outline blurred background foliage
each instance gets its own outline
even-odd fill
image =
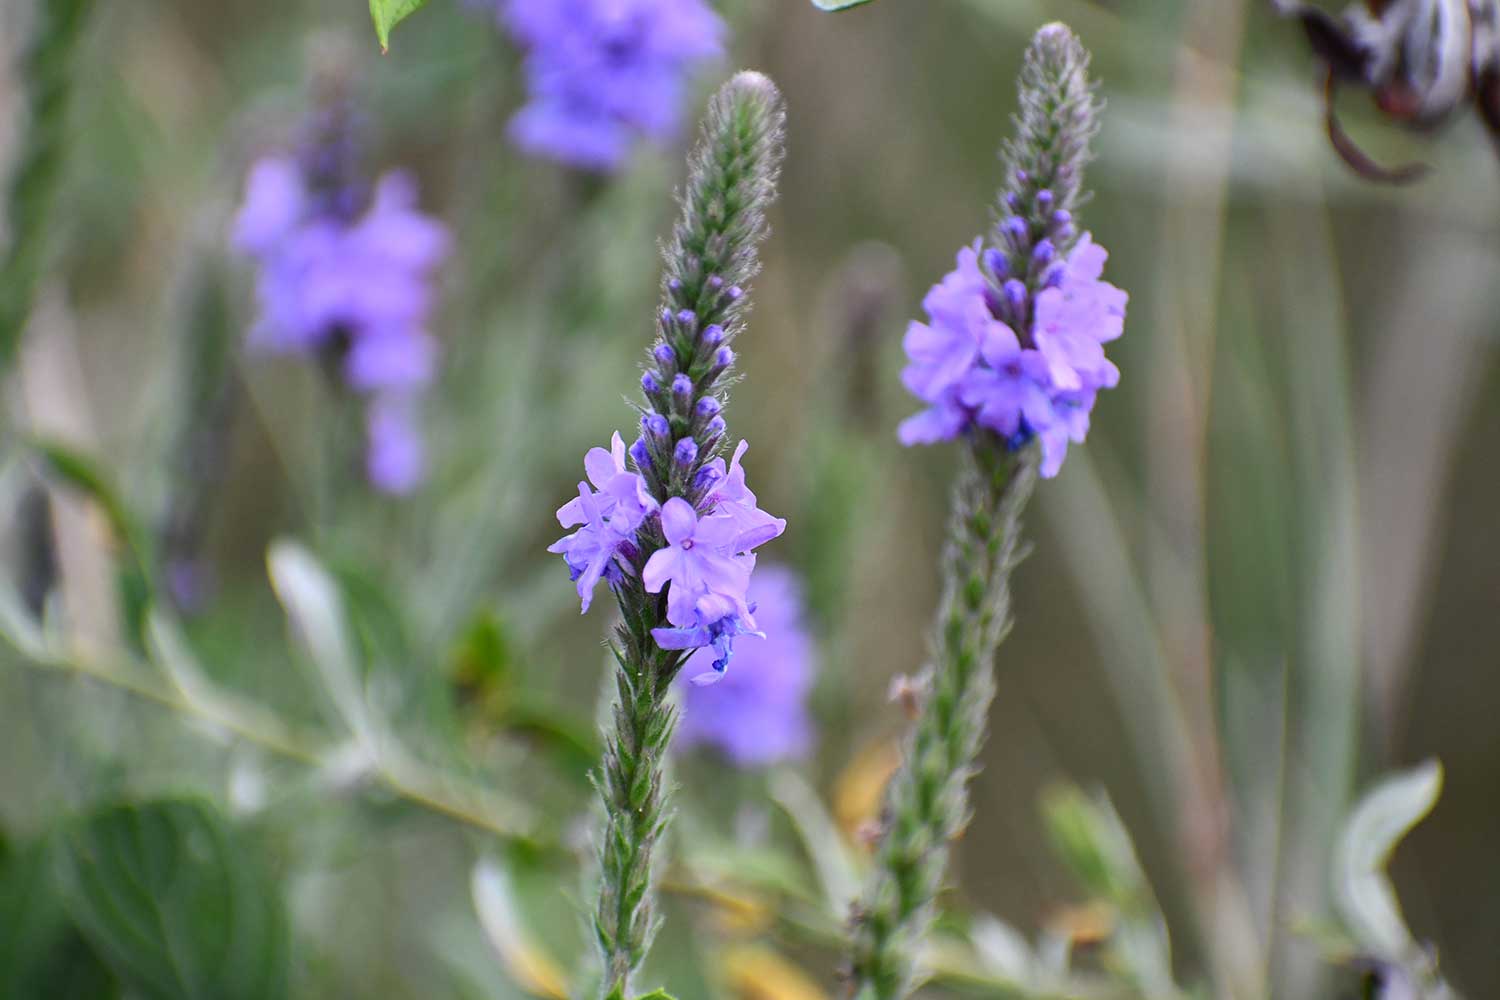
[[[1357,792],[1382,772],[1437,756],[1445,790],[1394,860],[1411,930],[1468,997],[1500,996],[1500,169],[1473,120],[1427,142],[1393,134],[1351,94],[1348,126],[1375,151],[1425,156],[1429,180],[1408,190],[1374,187],[1345,174],[1322,138],[1316,74],[1299,32],[1251,0],[885,0],[830,17],[802,0],[734,0],[730,64],[767,71],[784,88],[790,150],[749,334],[734,431],[751,450],[764,506],[790,519],[773,556],[804,574],[820,649],[817,751],[804,766],[733,773],[710,754],[683,755],[665,927],[647,977],[683,996],[799,1000],[832,995],[841,901],[904,720],[887,687],[920,666],[954,456],[903,450],[899,336],[924,290],[986,222],[1021,49],[1046,20],[1068,20],[1093,53],[1108,106],[1083,220],[1111,248],[1110,280],[1131,292],[1121,389],[1104,399],[1092,437],[1036,505],[946,934],[991,943],[951,961],[940,988],[1009,996],[1011,925],[1072,950],[1086,969],[1123,961],[1146,996],[1167,996],[1236,952],[1210,914],[1238,913],[1286,996],[1341,989],[1309,977],[1329,917],[1334,841]],[[456,0],[437,0],[403,25],[381,58],[362,3],[145,0],[100,4],[79,60],[75,148],[54,238],[61,246],[16,371],[1,472],[11,645],[0,651],[0,970],[15,996],[577,996],[587,982],[586,908],[605,612],[579,620],[563,567],[544,552],[581,454],[627,422],[681,150],[644,151],[608,181],[522,158],[503,137],[520,100],[517,56],[489,18]],[[299,363],[245,357],[246,266],[226,254],[226,227],[252,157],[282,143],[307,107],[310,74],[325,59],[347,60],[371,129],[371,167],[411,167],[459,250],[443,269],[441,379],[426,411],[434,474],[419,494],[386,500],[354,470],[341,403]],[[1102,808],[1089,830],[1129,829],[1122,862],[1147,888],[1089,881],[1067,809]],[[1144,904],[1149,941],[1158,902],[1173,941],[1163,985],[1144,981],[1138,957],[1093,952]],[[184,516],[201,562],[197,602],[172,608],[164,575]],[[131,905],[213,958],[206,966],[130,945]],[[1107,789],[1113,807],[1042,795],[1061,780]],[[0,135],[14,135],[18,82],[0,76]],[[12,65],[25,6],[5,0],[0,29]],[[147,881],[115,886],[117,853]],[[157,893],[152,864],[189,874]]]

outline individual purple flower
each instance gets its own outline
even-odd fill
[[[734,669],[715,685],[682,684],[682,709],[676,737],[678,747],[711,746],[723,752],[733,763],[743,767],[756,767],[802,756],[812,747],[813,727],[807,704],[815,673],[815,646],[802,621],[803,602],[799,582],[791,571],[773,564],[759,567],[747,592],[762,633],[744,635],[738,642]],[[715,654],[705,649],[694,655],[679,676],[691,682],[704,675],[719,677],[709,661]]]
[[[738,445],[727,468],[722,458],[716,458],[705,466],[715,484],[710,492],[708,499],[714,506],[715,513],[728,517],[735,526],[737,533],[734,544],[737,550],[749,551],[781,535],[786,527],[785,519],[775,517],[760,509],[755,494],[748,489],[741,461],[750,444],[742,440]]]
[[[613,171],[621,165],[638,137],[661,143],[673,137],[679,129],[687,79],[694,67],[721,54],[724,22],[701,0],[500,0],[501,21],[526,52],[524,71],[530,98],[510,123],[511,138],[526,151],[588,170]]]
[[[1053,242],[1045,238],[1044,273],[1034,294],[1020,279],[1002,277],[1013,269],[1001,251],[976,245],[959,250],[956,267],[923,300],[929,323],[912,322],[904,340],[909,362],[902,375],[904,385],[928,407],[900,424],[897,437],[906,445],[934,443],[959,437],[977,426],[995,432],[1013,450],[1039,437],[1043,454],[1041,475],[1052,478],[1059,471],[1069,443],[1084,440],[1097,391],[1117,385],[1120,372],[1105,355],[1104,344],[1122,335],[1127,294],[1101,279],[1106,253],[1085,233],[1065,259],[1059,259]],[[1022,258],[1037,262],[1033,248]],[[1053,227],[1060,236],[1068,219]]]
[[[232,243],[259,263],[256,292],[259,315],[250,333],[251,348],[270,353],[315,354],[338,363],[351,390],[370,396],[367,466],[372,483],[386,492],[407,493],[420,482],[424,465],[414,399],[435,374],[438,348],[425,326],[432,303],[432,273],[448,252],[449,238],[445,227],[416,208],[416,187],[408,175],[396,172],[382,177],[371,196],[361,197],[358,187],[346,185],[335,191],[318,188],[324,177],[341,173],[326,168],[327,151],[314,146],[300,158],[269,157],[256,163],[248,177],[245,201],[234,223]]]
[[[564,504],[556,513],[562,527],[578,527],[576,531],[549,546],[548,551],[563,555],[576,585],[583,613],[589,609],[595,588],[601,579],[613,582],[620,579],[626,568],[616,557],[630,553],[638,528],[658,508],[641,477],[626,470],[623,440],[617,431],[612,437],[610,450],[595,447],[585,455],[585,471],[597,494],[585,483],[579,482],[579,496]]]
[[[1123,331],[1127,293],[1099,279],[1108,253],[1085,233],[1070,255],[1058,285],[1044,289],[1036,296],[1036,319],[1033,333],[1036,345],[1047,362],[1053,384],[1061,391],[1072,391],[1084,388],[1113,388],[1119,381],[1119,371],[1105,356],[1103,344],[1119,337]]]
[[[679,497],[670,498],[661,508],[661,526],[667,545],[653,553],[643,569],[642,578],[647,593],[659,593],[668,588],[667,621],[679,628],[702,628],[736,614],[748,629],[756,627],[745,597],[754,563],[736,544],[740,533],[734,521],[726,515],[699,516],[690,503]]]

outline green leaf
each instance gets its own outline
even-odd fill
[[[53,478],[88,497],[98,504],[124,557],[119,574],[121,605],[128,636],[137,648],[141,647],[145,616],[154,590],[155,562],[148,534],[124,501],[107,475],[92,458],[61,443],[44,440],[33,440],[31,446]]]
[[[196,800],[173,799],[108,807],[76,822],[59,837],[55,871],[67,909],[86,940],[101,954],[131,994],[155,1000],[274,1000],[288,995],[288,925],[275,884],[210,805]]]
[[[836,12],[845,10],[872,2],[872,0],[812,0],[815,7],[825,11]]]
[[[0,863],[0,926],[8,930],[0,938],[0,996],[17,1000],[41,1000],[45,998],[98,1000],[118,995],[111,973],[72,924],[54,887],[49,843],[42,841],[17,852]]]
[[[342,596],[336,580],[306,549],[291,541],[278,541],[271,546],[267,561],[273,588],[315,668],[319,679],[340,718],[366,749],[375,747],[375,727],[372,713],[365,695],[359,658],[349,629]]]
[[[477,863],[471,876],[471,893],[481,926],[512,981],[530,995],[538,997],[563,998],[570,995],[563,970],[528,930],[510,873],[499,861],[487,858]]]
[[[389,51],[389,35],[391,30],[404,19],[425,5],[426,0],[370,0],[369,7],[379,43],[383,53]]]
[[[676,1000],[672,996],[663,989],[659,988],[650,993],[642,995],[636,1000]]]
[[[1405,962],[1419,951],[1408,930],[1386,869],[1390,856],[1401,839],[1433,808],[1441,791],[1443,775],[1440,763],[1431,759],[1411,769],[1385,778],[1361,799],[1346,822],[1337,850],[1334,874],[1335,900],[1341,915],[1357,941],[1376,956],[1391,962]]]

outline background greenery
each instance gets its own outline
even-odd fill
[[[544,551],[584,450],[627,424],[635,361],[648,332],[681,151],[643,152],[625,175],[602,182],[521,158],[504,140],[505,119],[521,103],[516,54],[483,15],[440,0],[403,24],[382,58],[360,2],[141,0],[100,6],[82,52],[72,164],[56,234],[62,253],[9,390],[6,557],[18,586],[35,578],[29,541],[52,534],[62,580],[39,648],[0,653],[0,823],[6,847],[0,905],[37,943],[0,945],[0,968],[87,998],[125,976],[145,995],[232,996],[211,977],[284,953],[288,988],[297,996],[546,996],[582,979],[593,725],[603,671],[603,611],[580,620],[565,572]],[[791,521],[771,554],[805,573],[822,652],[819,749],[799,775],[735,775],[713,758],[684,759],[667,928],[647,971],[681,996],[797,999],[834,986],[827,913],[817,918],[792,816],[809,786],[854,836],[904,719],[886,697],[890,679],[921,664],[954,455],[898,448],[900,334],[924,291],[986,222],[1021,49],[1041,22],[1066,19],[1091,49],[1108,106],[1084,222],[1111,251],[1109,278],[1132,293],[1120,388],[1101,399],[1089,443],[1032,504],[1035,551],[1016,578],[1017,627],[1001,652],[1000,693],[955,876],[954,907],[1086,938],[1083,889],[1050,851],[1038,797],[1060,777],[1109,789],[1173,930],[1178,980],[1194,982],[1214,951],[1200,915],[1203,887],[1232,861],[1282,984],[1316,949],[1294,926],[1326,915],[1328,845],[1355,792],[1383,771],[1437,755],[1447,768],[1442,801],[1396,857],[1394,873],[1411,923],[1468,997],[1500,995],[1499,734],[1500,559],[1496,329],[1500,169],[1472,117],[1427,144],[1394,134],[1351,94],[1349,127],[1381,155],[1430,158],[1434,175],[1409,190],[1374,188],[1343,172],[1321,135],[1316,74],[1299,32],[1250,0],[884,0],[832,17],[799,0],[721,6],[734,25],[731,57],[703,85],[750,66],[776,78],[789,102],[789,155],[731,411],[766,507]],[[22,434],[67,440],[150,534],[187,479],[171,462],[215,342],[236,345],[249,318],[247,268],[223,255],[225,226],[254,153],[285,139],[307,103],[309,67],[345,60],[371,117],[371,166],[408,165],[459,243],[443,278],[444,375],[429,408],[435,475],[419,496],[392,503],[358,485],[339,409],[313,370],[229,352],[235,403],[208,502],[206,553],[217,583],[203,614],[120,620],[114,576],[132,560],[61,461],[18,446]],[[77,873],[111,850],[163,851],[195,876],[157,911],[165,926],[236,928],[213,968],[152,964],[149,947],[115,956]],[[214,715],[184,675],[245,700]],[[9,0],[0,18],[8,58],[25,6]],[[15,119],[16,82],[0,83],[0,122]],[[250,884],[222,912],[224,879]],[[336,588],[348,614],[317,614]]]

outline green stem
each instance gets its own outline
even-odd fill
[[[619,590],[624,617],[611,648],[617,660],[615,675],[617,698],[612,708],[612,731],[607,735],[599,785],[607,814],[600,851],[602,875],[595,930],[604,958],[603,997],[629,996],[630,977],[645,956],[659,924],[654,879],[655,848],[666,827],[668,791],[665,780],[665,757],[677,716],[668,699],[670,684],[681,665],[683,655],[659,650],[651,636],[651,628],[664,623],[664,601],[644,591],[638,574]]]
[[[1022,553],[1020,517],[1035,485],[1037,456],[1034,446],[1012,455],[994,438],[984,438],[967,449],[964,469],[955,487],[952,518],[944,563],[944,591],[936,622],[934,658],[923,677],[923,702],[906,747],[903,762],[887,787],[882,834],[871,878],[853,916],[850,993],[862,1000],[899,1000],[913,989],[915,951],[927,928],[947,863],[948,845],[969,819],[967,783],[984,736],[989,706],[995,691],[993,656],[1011,624],[1009,578]]]
[[[26,88],[27,121],[9,193],[6,213],[11,242],[0,260],[0,372],[9,366],[21,337],[46,260],[48,228],[65,162],[67,110],[71,89],[70,63],[94,0],[39,0],[35,6],[33,39],[22,61],[21,78]]]

